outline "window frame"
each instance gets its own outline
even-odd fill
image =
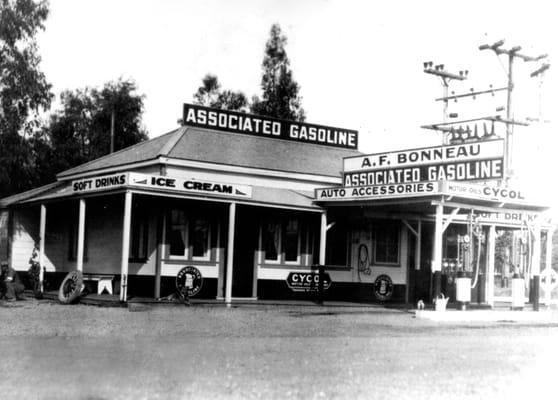
[[[208,261],[211,259],[211,255],[212,223],[210,218],[197,216],[192,216],[192,218],[187,218],[187,225],[189,226],[187,240],[188,246],[188,252],[192,256],[188,258],[195,261]],[[195,236],[194,232],[195,228],[195,223],[197,219],[205,221],[207,224],[207,233],[206,246],[207,248],[205,254],[202,256],[194,256],[194,244],[193,239]],[[192,240],[189,239],[192,238]]]
[[[373,265],[400,266],[401,258],[401,228],[400,224],[393,221],[379,221],[374,228],[374,256]],[[385,234],[385,230],[386,226],[392,228],[396,234],[397,237],[395,242],[396,248],[396,261],[378,260],[378,253],[387,254],[387,248],[382,252],[378,252],[378,246],[382,243],[378,239],[380,234]],[[385,240],[386,246],[390,244]]]
[[[284,219],[282,225],[283,231],[280,237],[284,238],[285,246],[283,246],[286,250],[281,252],[282,258],[285,264],[290,265],[301,265],[301,260],[302,252],[301,246],[302,226],[302,222],[300,218],[294,216],[292,217],[288,217]],[[290,220],[295,220],[298,226],[297,233],[297,249],[296,253],[297,255],[296,260],[287,260],[286,247],[287,225]]]
[[[270,218],[266,218],[263,223],[264,225],[262,229],[262,243],[263,259],[263,263],[268,264],[280,264],[282,257],[282,219],[275,217]],[[275,234],[277,238],[277,243],[276,250],[277,256],[275,259],[271,259],[267,258],[266,244],[266,240],[265,233],[267,230],[267,226],[272,223],[279,229],[279,232]]]

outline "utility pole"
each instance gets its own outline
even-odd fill
[[[513,143],[513,128],[514,124],[512,102],[514,85],[513,76],[513,68],[515,58],[519,58],[526,62],[538,61],[548,56],[545,54],[535,57],[529,56],[519,53],[521,50],[521,46],[516,46],[509,49],[502,48],[505,40],[501,40],[490,45],[486,44],[479,46],[479,50],[492,50],[497,56],[504,54],[508,56],[508,69],[507,76],[508,80],[507,87],[506,128],[505,153],[504,185],[508,186],[511,177],[513,173],[512,161]]]
[[[512,156],[513,150],[513,127],[515,123],[513,113],[513,103],[512,103],[514,84],[513,70],[515,58],[519,58],[526,62],[531,62],[538,61],[547,57],[547,53],[534,57],[519,53],[521,50],[521,46],[516,46],[509,49],[502,48],[505,40],[501,40],[490,45],[487,44],[479,46],[479,50],[491,50],[498,56],[504,54],[508,56],[508,73],[507,71],[508,85],[506,119],[505,165],[504,186],[508,186],[513,172]],[[536,312],[539,308],[540,278],[540,264],[532,269],[532,291],[533,307]],[[530,75],[533,77],[543,73],[548,67],[543,66]],[[535,247],[540,246],[537,240],[540,233],[535,233]],[[540,263],[540,257],[534,257],[533,262]],[[541,248],[535,248],[538,255]]]
[[[461,81],[466,79],[468,74],[468,70],[461,71],[457,74],[449,72],[444,69],[444,64],[439,64],[434,66],[433,62],[429,61],[423,63],[424,68],[424,72],[430,74],[440,77],[442,82],[443,90],[444,105],[443,114],[443,123],[447,123],[448,113],[448,100],[449,82],[452,80],[459,80]],[[442,145],[447,144],[446,139],[445,132],[442,131]]]

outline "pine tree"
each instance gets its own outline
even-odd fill
[[[256,114],[290,120],[305,121],[305,113],[301,105],[301,98],[299,95],[299,86],[293,78],[289,60],[285,48],[287,41],[286,36],[282,34],[280,26],[277,23],[271,26],[270,37],[266,44],[264,59],[262,65],[263,72],[261,81],[262,95],[262,100],[255,95],[252,100],[251,111]]]

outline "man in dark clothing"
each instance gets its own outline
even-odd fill
[[[23,299],[24,286],[23,286],[17,273],[13,268],[9,267],[7,263],[2,263],[1,267],[1,271],[0,280],[2,284],[1,293],[0,294],[4,295],[8,301],[13,301]]]

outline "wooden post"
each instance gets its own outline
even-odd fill
[[[84,250],[85,228],[85,224],[86,202],[82,197],[79,201],[79,210],[78,233],[77,251],[76,270],[83,272]]]
[[[164,233],[166,228],[166,221],[165,214],[163,210],[159,209],[157,216],[157,231],[156,235],[157,241],[156,247],[157,245],[155,268],[154,296],[156,299],[161,297],[160,293],[161,285],[161,274],[162,260],[164,251],[163,244]]]
[[[45,242],[46,228],[46,208],[45,204],[40,204],[40,218],[39,241],[39,289],[42,293],[43,290],[44,272],[43,268],[44,264]]]
[[[126,190],[125,195],[124,207],[123,224],[122,244],[121,263],[121,277],[120,300],[124,302],[127,300],[128,274],[129,247],[130,241],[131,210],[132,204],[132,193]]]
[[[553,232],[551,229],[547,229],[546,242],[546,255],[545,260],[546,258],[545,267],[546,269],[551,270],[552,268],[552,240]],[[551,304],[551,290],[547,289],[551,286],[549,285],[545,290],[545,302],[547,309]],[[550,278],[547,274],[547,280]],[[547,284],[551,283],[547,281]]]
[[[434,274],[434,282],[433,299],[435,299],[440,295],[441,291],[441,277],[442,255],[443,222],[443,204],[436,204],[436,214],[433,251],[432,267],[432,271]]]
[[[415,270],[417,271],[421,269],[421,260],[420,262],[421,254],[421,249],[422,227],[422,220],[418,219],[418,225],[416,241],[415,252]]]
[[[325,265],[326,252],[327,230],[327,214],[325,210],[321,215],[320,233],[319,254],[319,262],[318,260],[319,265]]]
[[[232,300],[233,265],[234,249],[235,217],[236,219],[236,203],[232,202],[229,207],[229,214],[228,235],[227,254],[226,277],[226,286],[225,303],[230,304]]]
[[[486,286],[487,284],[486,297],[487,303],[492,307],[494,307],[494,289],[495,283],[494,279],[495,265],[496,243],[496,229],[495,225],[490,225],[488,234],[487,243],[487,275]]]
[[[533,283],[533,307],[534,311],[539,311],[540,295],[540,274],[541,252],[541,233],[540,226],[536,225],[533,230],[533,248],[531,269],[532,273]]]

